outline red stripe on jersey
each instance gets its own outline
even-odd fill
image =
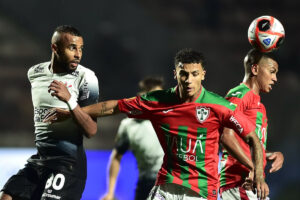
[[[240,196],[241,200],[249,200],[249,199],[245,190],[246,189],[244,189],[241,187],[239,187]]]

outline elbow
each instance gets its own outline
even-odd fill
[[[91,138],[96,135],[97,131],[97,126],[96,126],[92,128],[88,128],[90,129],[85,131],[86,134],[84,135],[88,138]]]
[[[220,140],[223,145],[227,144],[228,142],[230,143],[234,138],[235,140],[235,135],[234,135],[235,133],[231,131],[224,131],[222,135],[221,136]]]

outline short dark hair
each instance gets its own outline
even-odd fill
[[[175,67],[177,67],[179,63],[185,64],[194,63],[200,63],[204,70],[204,68],[206,64],[206,60],[203,54],[197,51],[190,48],[185,48],[187,49],[183,49],[177,52],[175,57],[174,60]]]
[[[163,87],[164,83],[164,79],[161,77],[155,76],[157,77],[150,77],[150,76],[145,78],[139,82],[139,88],[140,92],[148,92],[157,87]]]
[[[264,58],[269,58],[275,61],[277,61],[277,56],[275,54],[271,52],[267,53],[265,52],[261,52],[260,50],[253,48],[247,54],[244,60],[244,65],[245,71],[246,73],[251,71],[251,67],[255,64],[258,64],[261,59]]]
[[[55,30],[54,32],[63,33],[68,33],[74,36],[82,37],[81,32],[80,34],[79,30],[74,27],[70,25],[60,25],[62,26],[58,26]]]

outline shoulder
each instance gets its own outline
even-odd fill
[[[43,74],[47,71],[45,70],[49,70],[46,68],[49,67],[50,63],[50,61],[46,62],[45,62],[37,64],[29,68],[28,73],[27,71],[27,75],[30,81],[33,77],[38,76]]]
[[[171,103],[175,101],[176,99],[176,93],[175,88],[169,88],[171,89],[163,90],[158,90],[147,93],[141,96],[141,100],[146,101],[151,101],[165,103]]]
[[[74,73],[73,71],[74,75],[79,76],[88,80],[91,78],[93,79],[97,79],[97,78],[95,74],[95,72],[88,68],[84,66],[80,65],[79,64],[75,72]]]
[[[243,98],[252,92],[249,92],[252,90],[249,88],[244,84],[241,84],[237,86],[229,90],[229,91],[226,96],[226,98],[230,98],[233,97],[242,99]]]
[[[133,122],[134,124],[134,119],[132,118],[126,118],[122,120],[121,119],[120,126],[125,127],[130,126]]]
[[[235,110],[236,106],[236,105],[230,102],[221,96],[213,92],[205,90],[203,95],[200,101],[202,102],[200,103],[207,103],[216,105],[223,106],[231,110]]]

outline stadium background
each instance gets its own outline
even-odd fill
[[[0,0],[0,89],[1,93],[0,104],[0,148],[8,147],[12,148],[33,147],[34,143],[30,86],[27,80],[26,73],[29,67],[37,63],[51,59],[50,38],[55,27],[62,24],[71,24],[78,28],[83,34],[85,44],[82,64],[94,70],[99,79],[100,91],[100,100],[114,99],[134,96],[137,91],[137,82],[144,77],[150,75],[161,75],[166,79],[166,88],[175,85],[173,78],[173,56],[181,48],[190,47],[202,51],[208,59],[207,74],[204,85],[207,89],[224,96],[228,89],[240,83],[243,77],[243,70],[242,61],[250,46],[247,40],[247,30],[250,23],[254,18],[263,15],[272,15],[279,19],[285,27],[286,37],[284,44],[278,52],[280,67],[278,77],[278,84],[269,95],[262,95],[262,101],[267,108],[269,121],[268,134],[268,149],[282,151],[285,156],[285,162],[282,170],[272,175],[266,175],[271,191],[270,197],[274,200],[289,199],[294,199],[299,196],[300,178],[299,168],[300,158],[297,154],[300,149],[298,144],[300,127],[300,59],[299,42],[300,2],[295,0],[264,0],[241,1],[233,0],[224,1],[218,0],[141,0],[112,0],[108,1],[50,0],[46,1],[30,0],[26,1],[8,0]],[[85,141],[85,147],[93,152],[109,152],[113,146],[113,142],[120,120],[125,116],[121,116],[99,119],[99,131],[96,137]],[[0,166],[6,165],[7,161],[1,153]],[[105,183],[101,179],[97,188],[105,188]],[[4,178],[0,176],[0,180],[5,182]]]

